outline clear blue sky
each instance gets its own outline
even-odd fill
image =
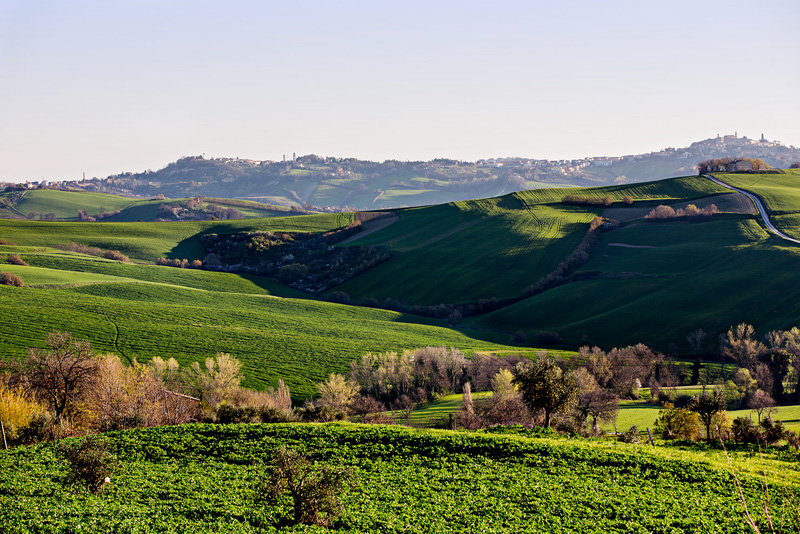
[[[0,1],[0,180],[69,179],[159,168],[185,154],[275,159],[291,152],[382,160],[448,157],[470,160],[495,156],[519,156],[550,159],[640,153],[728,133],[773,139],[800,147],[800,2],[792,1],[545,1],[494,2],[447,1],[185,1]]]

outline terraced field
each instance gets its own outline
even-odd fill
[[[295,425],[192,425],[110,433],[108,437],[121,464],[107,489],[100,495],[77,494],[62,482],[66,467],[55,457],[53,444],[0,451],[0,523],[9,534],[28,532],[315,532],[323,529],[287,526],[291,500],[286,496],[275,505],[255,505],[253,493],[274,448],[283,445],[307,452],[314,460],[351,469],[355,482],[340,494],[344,510],[328,529],[335,532],[430,533],[476,532],[517,533],[669,532],[750,533],[726,458],[718,451],[695,451],[638,445],[465,432],[431,431],[345,424]],[[754,453],[746,450],[731,455],[744,495],[757,526],[767,532],[767,521],[759,504],[767,484],[771,498],[766,504],[778,532],[796,532],[799,519],[794,508],[782,508],[800,496],[796,454]]]

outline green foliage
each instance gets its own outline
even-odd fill
[[[355,478],[350,490],[339,494],[344,512],[331,526],[338,532],[434,533],[455,532],[704,532],[749,533],[726,461],[711,453],[637,445],[491,433],[419,431],[395,427],[350,424],[222,425],[200,424],[109,433],[108,441],[120,464],[109,488],[100,495],[75,496],[59,482],[63,469],[53,444],[0,451],[0,523],[8,534],[69,531],[140,532],[305,532],[309,527],[281,525],[282,519],[293,516],[293,502],[287,496],[271,507],[253,508],[253,490],[264,476],[263,466],[272,462],[272,451],[280,447],[293,449],[319,464],[353,471]],[[795,459],[785,456],[764,458],[771,494],[800,497]],[[763,478],[746,467],[754,462],[749,453],[731,452],[746,498],[757,499]],[[774,518],[781,517],[779,502],[769,504]],[[767,523],[762,511],[753,512],[760,527]],[[784,531],[792,531],[791,524],[783,524]]]
[[[545,356],[537,358],[533,363],[520,363],[514,370],[513,384],[519,388],[525,402],[532,411],[543,410],[545,414],[544,426],[549,428],[551,414],[555,412],[566,411],[576,403],[579,392],[578,386],[573,376],[565,374],[552,358]]]

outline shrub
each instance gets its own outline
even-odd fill
[[[24,287],[24,283],[21,277],[15,273],[5,272],[0,272],[0,285],[8,285],[16,287]]]
[[[26,397],[21,387],[13,388],[9,388],[0,383],[0,419],[4,426],[7,437],[11,440],[16,440],[20,431],[24,429],[36,418],[44,412],[44,407]]]
[[[625,195],[623,198],[623,200],[624,204],[628,205],[632,205],[633,203],[633,198],[629,195]]]
[[[347,414],[345,411],[325,405],[321,405],[317,406],[308,406],[300,409],[298,415],[303,422],[327,422],[347,420]]]
[[[0,245],[8,245],[8,242],[4,239],[0,238]]]
[[[23,260],[19,254],[10,254],[7,259],[7,263],[20,266],[28,266],[29,264]]]
[[[113,471],[117,464],[117,460],[109,450],[109,445],[106,440],[96,435],[89,435],[78,443],[63,443],[59,445],[58,452],[67,462],[69,470],[67,482],[75,484],[82,484],[93,493],[98,493],[110,479]]]
[[[103,252],[102,256],[103,258],[115,260],[125,262],[130,262],[130,259],[125,255],[120,252],[115,250],[110,250],[112,251],[107,251]]]
[[[272,464],[257,488],[254,500],[258,503],[276,504],[283,494],[289,491],[293,502],[293,524],[327,526],[342,512],[342,505],[338,496],[349,483],[352,475],[350,470],[311,462],[308,457],[294,450],[281,447],[272,452]]]
[[[560,335],[556,332],[550,331],[541,331],[536,334],[536,340],[538,344],[545,345],[553,345],[562,343],[562,339]]]
[[[747,417],[736,417],[732,424],[732,433],[735,441],[741,443],[750,443],[754,444],[760,442],[760,431],[757,425],[754,424],[752,420]]]
[[[663,439],[676,439],[695,440],[699,438],[700,428],[700,419],[697,413],[681,408],[675,408],[671,403],[664,403],[664,409],[660,411],[654,427],[655,432],[660,435]]]
[[[305,278],[308,274],[308,268],[306,265],[299,263],[293,263],[288,265],[284,265],[279,271],[278,276],[278,280],[283,283],[291,283]]]
[[[222,403],[217,408],[214,418],[215,422],[223,424],[236,423],[256,423],[261,422],[261,417],[258,409],[250,406],[235,406],[226,403]]]

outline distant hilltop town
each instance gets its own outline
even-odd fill
[[[501,195],[521,190],[542,187],[598,186],[647,181],[696,174],[699,162],[723,158],[760,160],[775,168],[786,168],[800,160],[800,150],[765,138],[751,139],[734,133],[693,143],[685,148],[666,148],[658,152],[612,157],[590,157],[574,160],[553,160],[518,158],[495,158],[470,162],[447,159],[414,162],[391,160],[376,162],[355,159],[311,155],[283,157],[279,161],[232,158],[206,158],[202,155],[184,157],[157,171],[126,172],[102,178],[95,177],[57,182],[32,182],[0,185],[15,190],[53,188],[107,193],[142,198],[183,198],[201,196],[253,200],[305,211],[367,210],[431,204]]]
[[[774,158],[775,166],[787,166],[797,160],[800,151],[793,146],[786,147],[778,141],[767,140],[762,133],[760,139],[752,139],[745,136],[740,137],[735,133],[692,143],[688,148],[666,148],[660,151],[634,155],[591,157],[573,160],[558,160],[515,158],[495,158],[478,160],[476,165],[488,167],[510,167],[540,169],[544,172],[556,173],[564,175],[576,174],[590,167],[611,167],[617,164],[654,159],[669,159],[687,162],[687,172],[702,159],[727,156],[734,157],[747,157]],[[668,176],[657,176],[661,178]]]

